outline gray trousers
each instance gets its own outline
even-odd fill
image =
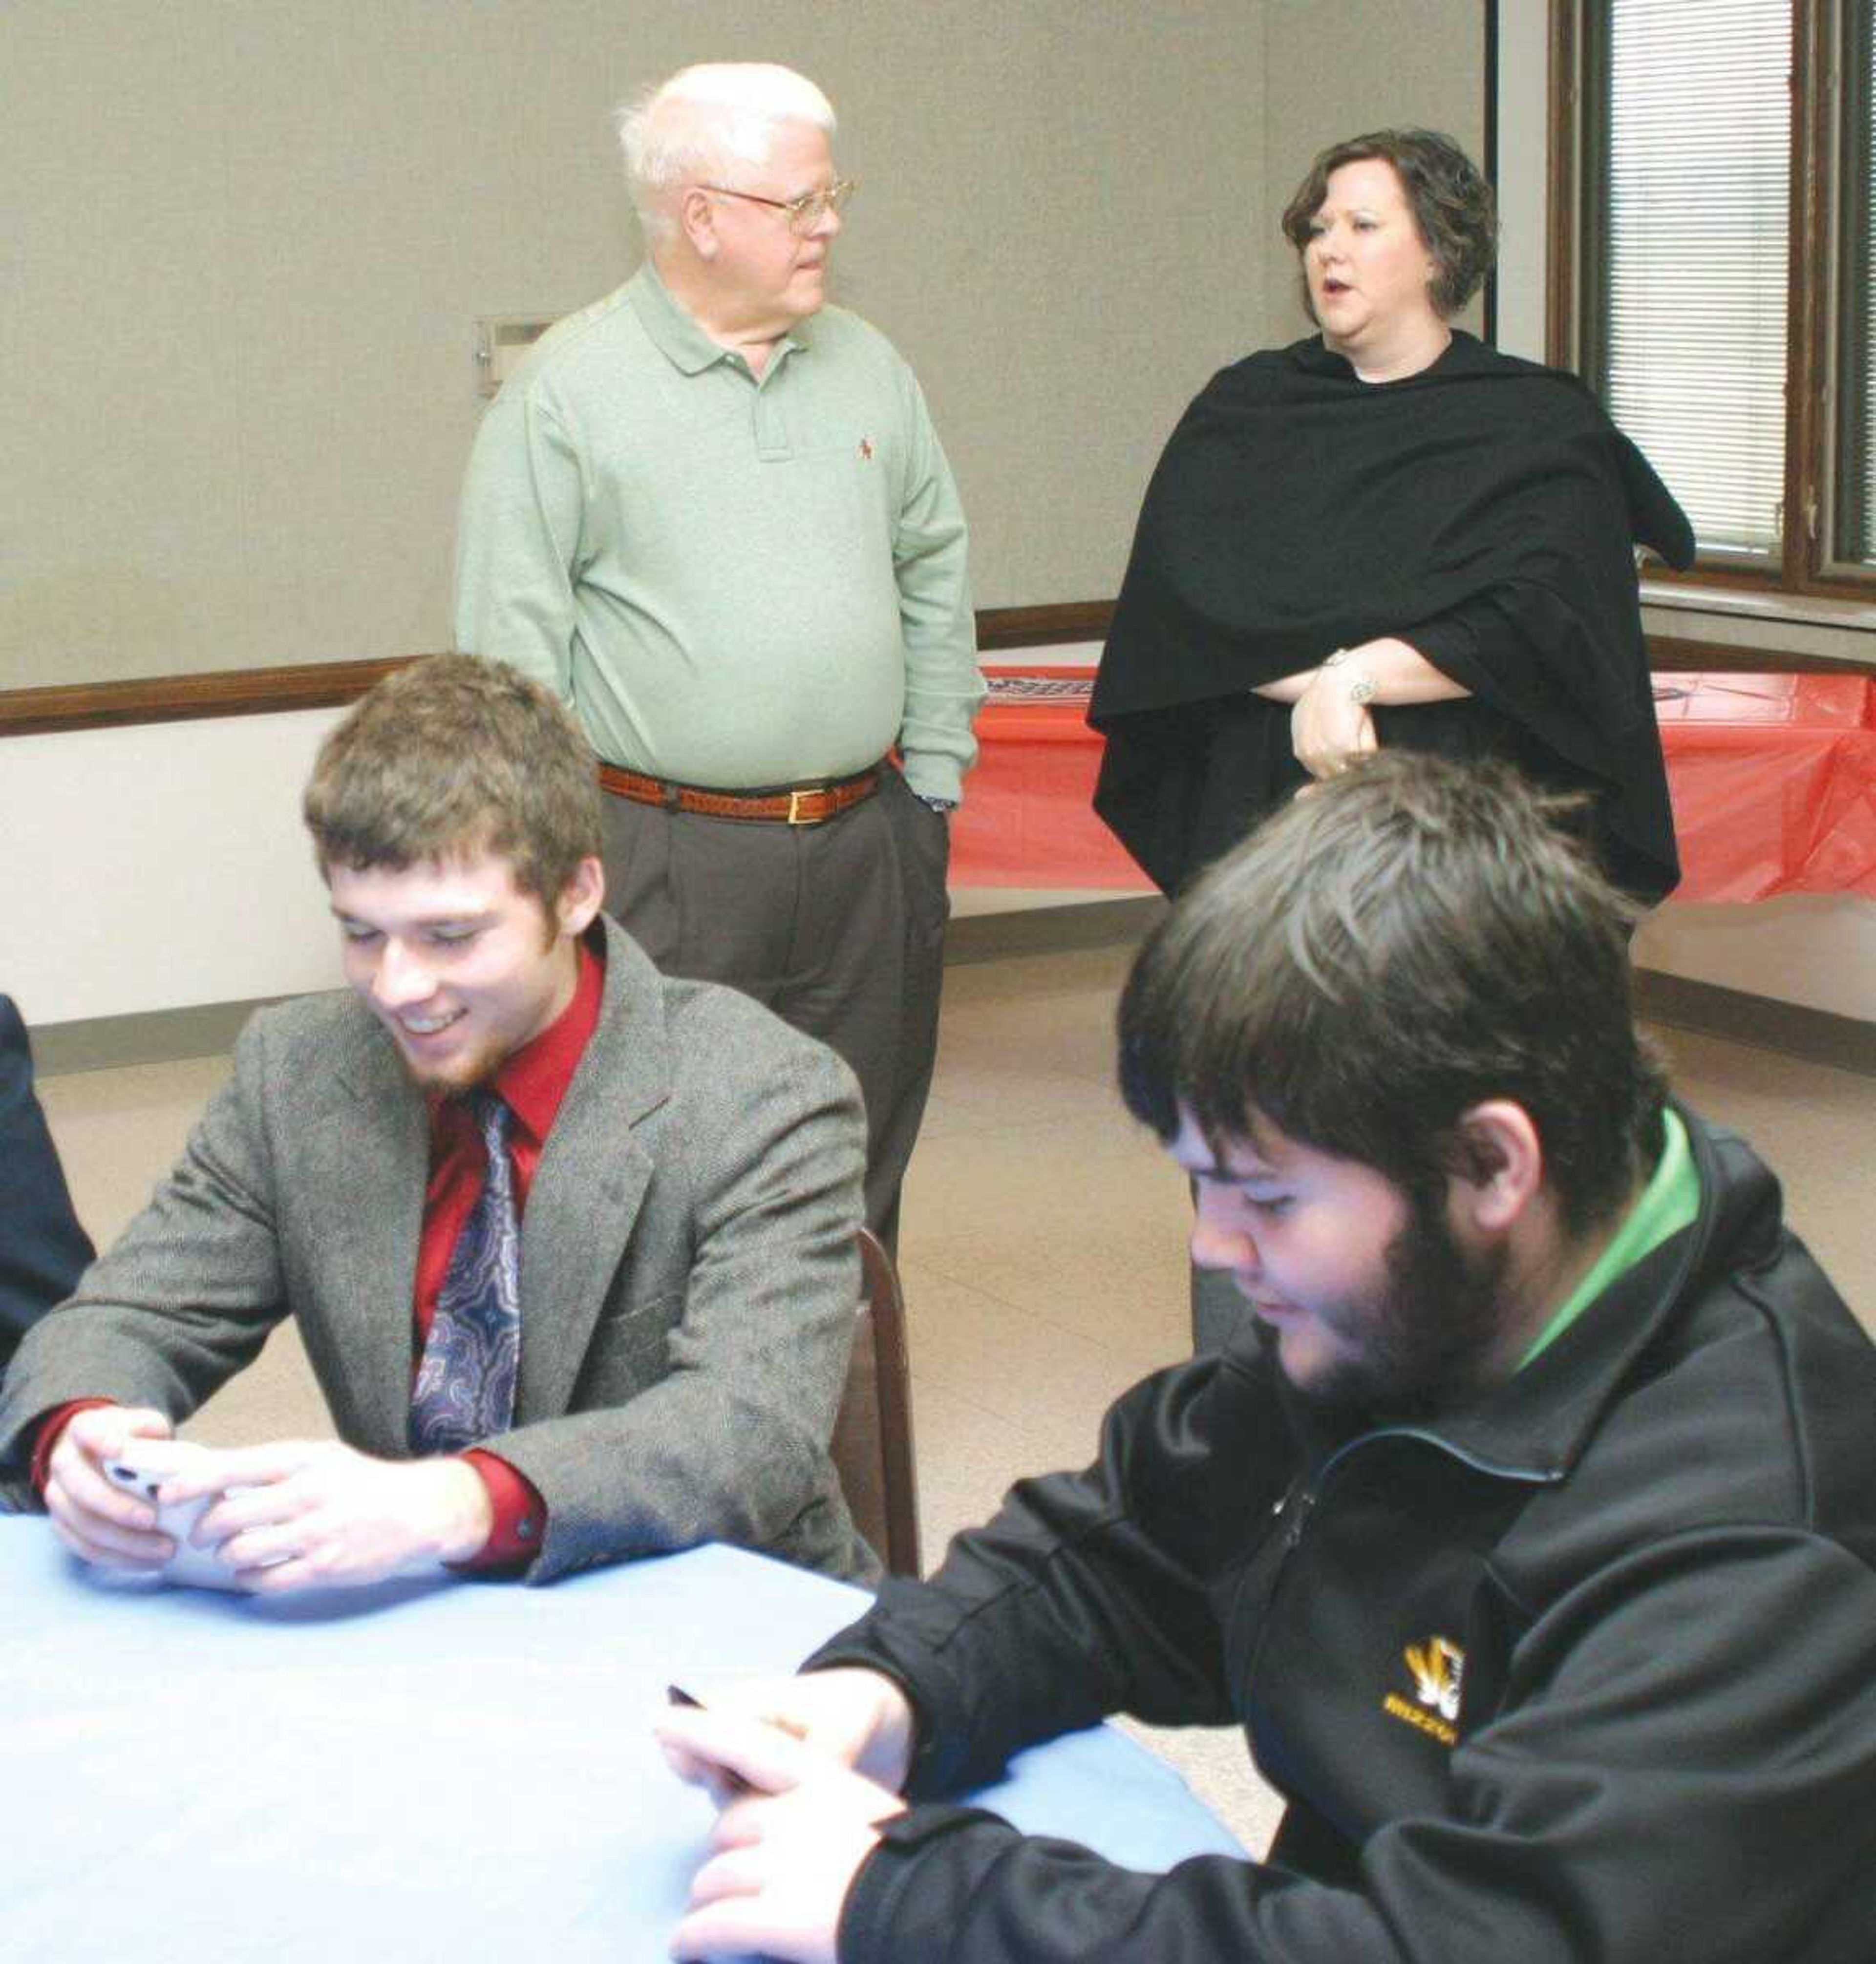
[[[670,812],[609,794],[602,801],[607,907],[667,974],[727,983],[755,998],[797,1029],[828,1044],[856,1073],[868,1117],[867,1219],[890,1247],[895,1245],[901,1187],[924,1111],[935,1060],[944,930],[948,913],[949,821],[913,794],[897,769],[887,766],[875,795],[822,825],[799,827]]]

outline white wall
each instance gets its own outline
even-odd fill
[[[54,1023],[296,993],[337,985],[336,940],[297,807],[319,740],[342,712],[336,709],[10,738],[0,743],[0,986],[15,997],[30,1024]]]
[[[1855,896],[1797,894],[1749,906],[1669,903],[1643,926],[1634,942],[1634,958],[1639,967],[1868,1022],[1876,1021],[1876,903]]]

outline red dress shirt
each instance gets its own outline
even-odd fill
[[[513,1113],[508,1138],[517,1217],[524,1220],[528,1195],[550,1130],[599,1017],[603,992],[604,961],[583,940],[578,945],[578,974],[573,998],[554,1022],[508,1057],[489,1083]],[[414,1355],[419,1364],[454,1248],[480,1196],[486,1178],[487,1158],[480,1133],[465,1101],[438,1096],[432,1098],[432,1155],[416,1266]],[[531,1560],[544,1532],[547,1510],[537,1489],[496,1453],[473,1448],[463,1455],[484,1481],[494,1510],[494,1525],[481,1552],[462,1566],[478,1570],[509,1568]]]

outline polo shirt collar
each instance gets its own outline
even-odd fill
[[[675,367],[687,375],[696,375],[728,358],[733,352],[712,339],[662,281],[649,257],[628,284],[633,308],[650,340]],[[776,341],[777,358],[784,350],[798,351],[808,346],[805,321]],[[777,364],[771,359],[770,373]]]

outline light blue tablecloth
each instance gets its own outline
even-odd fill
[[[865,1605],[862,1593],[760,1558],[718,1547],[591,1572],[541,1590],[449,1581],[270,1603],[201,1591],[111,1587],[67,1558],[41,1519],[0,1520],[0,1953],[4,1964],[314,1964],[662,1961],[712,1818],[707,1802],[668,1773],[647,1730],[671,1679],[706,1690],[713,1676],[792,1666]],[[1192,1853],[1243,1851],[1167,1767],[1110,1728],[1097,1728],[1022,1755],[1006,1782],[977,1797],[1025,1828],[1078,1839],[1132,1866],[1160,1869]]]

